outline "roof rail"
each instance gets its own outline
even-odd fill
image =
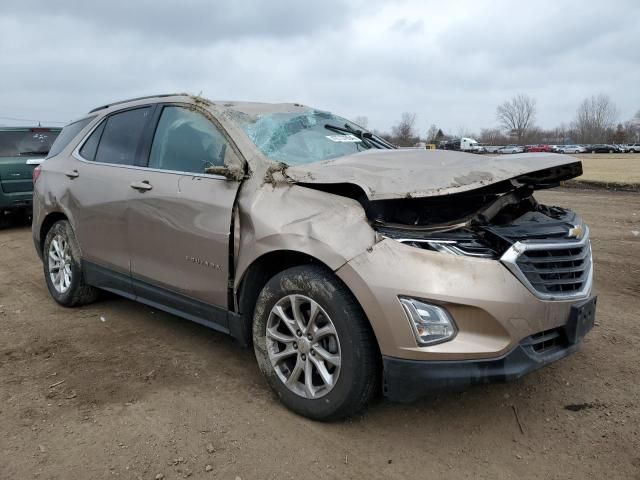
[[[94,108],[87,113],[91,113],[117,105],[139,100],[154,98],[161,98],[182,95],[186,95],[183,93],[171,93],[169,94],[164,94],[143,96],[129,99],[116,102]]]

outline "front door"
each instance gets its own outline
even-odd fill
[[[206,168],[225,165],[225,157],[233,154],[225,138],[211,121],[199,112],[179,106],[167,105],[162,107],[150,150],[148,166],[143,183],[149,187],[135,191],[129,205],[128,227],[131,253],[131,268],[134,290],[140,299],[172,307],[199,318],[208,317],[207,306],[219,307],[220,311],[226,311],[229,268],[229,242],[233,207],[239,183],[217,175],[205,174]]]

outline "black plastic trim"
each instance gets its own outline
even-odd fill
[[[402,403],[411,402],[421,397],[444,391],[455,391],[473,385],[508,382],[519,378],[529,373],[568,356],[580,348],[584,336],[591,330],[595,316],[595,297],[573,307],[567,324],[563,328],[568,332],[574,332],[578,323],[581,337],[573,337],[576,343],[569,343],[563,348],[554,348],[537,354],[527,338],[509,352],[500,357],[488,359],[452,361],[419,361],[383,356],[383,380],[384,394],[389,400]],[[581,322],[581,318],[588,318],[589,323]]]
[[[581,344],[575,344],[563,350],[556,351],[553,355],[544,356],[541,360],[536,360],[526,352],[525,347],[519,345],[503,357],[493,359],[464,361],[420,361],[400,359],[392,357],[383,356],[384,380],[384,394],[389,400],[402,403],[414,401],[419,398],[434,393],[450,390],[458,390],[468,386],[492,383],[502,383],[517,379],[535,370],[569,355],[577,350]]]
[[[83,261],[83,268],[86,282],[91,285],[158,309],[200,324],[220,332],[228,334],[237,340],[241,346],[246,347],[250,333],[247,329],[249,325],[244,316],[230,311],[224,308],[206,303],[167,289],[151,284],[146,281],[132,277],[126,273],[116,271],[92,262]]]

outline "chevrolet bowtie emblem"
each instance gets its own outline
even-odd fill
[[[584,234],[584,230],[583,226],[579,225],[569,229],[568,233],[568,237],[572,238],[581,239]]]

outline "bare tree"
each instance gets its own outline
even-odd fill
[[[605,141],[607,137],[611,135],[615,121],[618,115],[618,109],[608,96],[603,94],[599,94],[585,99],[579,107],[573,125],[579,141],[585,143],[593,143]]]
[[[479,139],[478,140],[482,143],[486,143],[490,145],[506,145],[509,139],[505,136],[501,130],[497,128],[486,128],[481,130]]]
[[[535,120],[536,110],[536,100],[524,94],[518,94],[510,100],[497,107],[496,116],[503,128],[516,137],[519,144],[521,144],[528,130],[533,124]]]
[[[477,135],[469,130],[466,126],[459,126],[456,131],[456,138],[464,138],[462,137],[470,138],[474,138],[474,140],[477,136]]]
[[[419,138],[415,131],[416,114],[414,113],[404,112],[398,125],[392,127],[392,135],[394,142],[399,146],[412,146],[419,141]]]
[[[627,121],[624,125],[626,132],[626,136],[629,141],[636,142],[640,142],[640,117],[634,116],[631,120]]]
[[[426,134],[425,140],[429,143],[434,143],[436,142],[439,130],[437,126],[433,123],[429,128]]]

